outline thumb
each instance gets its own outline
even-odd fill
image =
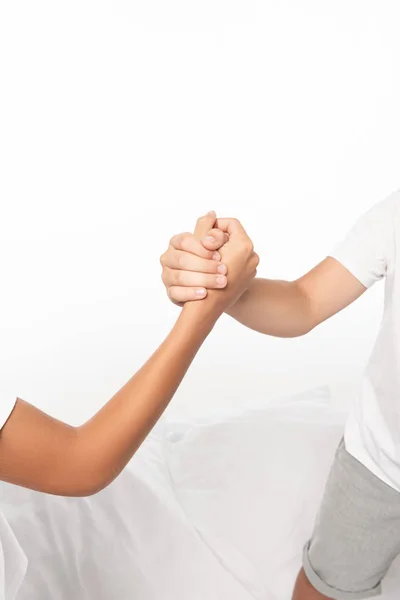
[[[217,217],[216,213],[214,211],[210,211],[205,215],[201,217],[197,220],[196,226],[194,232],[195,238],[200,239],[206,236],[210,230],[212,230],[216,221]]]
[[[241,223],[238,219],[232,218],[224,218],[222,219],[218,219],[216,227],[230,236],[234,235],[243,234],[247,235],[247,234]]]
[[[207,234],[208,235],[201,239],[202,244],[207,250],[214,251],[219,250],[223,246],[229,241],[229,234],[225,233],[220,230],[215,228],[208,232]]]

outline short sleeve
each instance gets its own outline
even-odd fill
[[[379,202],[362,215],[347,233],[344,238],[335,244],[328,256],[335,258],[367,288],[371,287],[375,282],[385,277],[389,262],[394,253],[394,237],[395,215],[400,203],[400,192],[395,192]]]
[[[1,430],[11,414],[17,401],[17,397],[9,393],[0,390],[0,430]]]

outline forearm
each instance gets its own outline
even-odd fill
[[[256,278],[250,287],[241,297],[236,304],[227,311],[230,316],[250,328],[267,335],[278,337],[295,337],[303,335],[313,329],[313,318],[309,300],[300,287],[294,282]]]
[[[104,487],[122,470],[155,424],[175,393],[200,347],[212,329],[216,321],[215,311],[210,311],[207,307],[186,304],[175,326],[165,341],[150,359],[93,418],[79,429],[79,453],[83,455],[91,455],[93,459],[85,461],[90,479],[94,477],[96,472],[100,474],[99,488]]]
[[[39,491],[66,496],[84,496],[92,494],[108,485],[123,469],[154,425],[172,398],[200,347],[212,329],[219,315],[209,304],[186,305],[168,337],[149,360],[114,396],[90,421],[78,428],[71,427],[50,417],[23,401],[19,401],[0,435],[0,479]]]

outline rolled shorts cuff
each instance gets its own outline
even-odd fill
[[[367,598],[379,596],[382,592],[382,587],[380,583],[372,589],[361,591],[348,591],[337,589],[325,583],[315,571],[312,566],[309,558],[308,551],[311,543],[310,539],[305,545],[303,551],[303,568],[307,578],[313,587],[322,594],[334,600],[363,600]]]

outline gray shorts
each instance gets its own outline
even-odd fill
[[[400,494],[378,478],[345,450],[343,438],[337,449],[311,539],[304,547],[303,566],[307,577],[316,590],[330,598],[337,600],[363,599],[379,595],[381,591],[381,582],[395,558],[400,552]]]

